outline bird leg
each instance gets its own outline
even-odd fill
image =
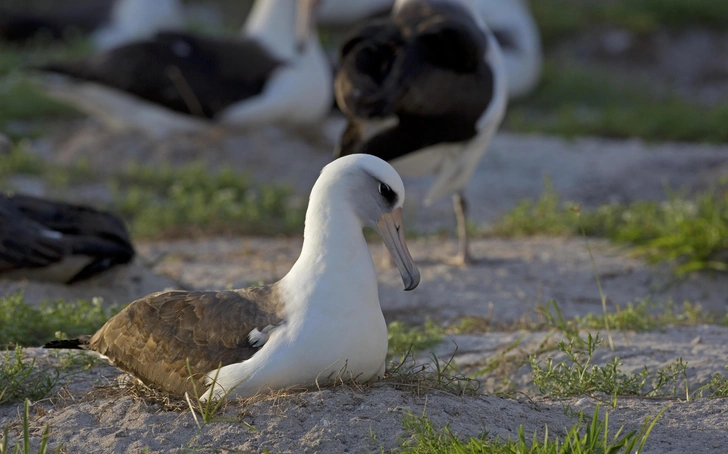
[[[457,225],[458,243],[458,254],[449,261],[449,263],[458,266],[465,266],[475,263],[475,261],[470,254],[467,227],[467,202],[462,191],[458,191],[453,194],[453,202]]]

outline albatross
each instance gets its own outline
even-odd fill
[[[333,100],[332,77],[327,59],[319,42],[313,18],[319,0],[256,0],[238,39],[221,39],[174,32],[163,32],[150,39],[134,42],[81,60],[46,64],[38,68],[42,71],[69,76],[74,83],[56,83],[53,79],[47,80],[46,88],[50,95],[70,103],[90,114],[101,118],[107,125],[123,129],[137,129],[159,137],[178,132],[205,130],[214,125],[236,128],[253,127],[273,123],[308,125],[317,123],[329,110]]]
[[[401,178],[389,164],[373,156],[357,155],[340,159],[324,167],[312,190],[305,219],[304,240],[300,256],[291,269],[281,280],[273,284],[236,290],[204,292],[172,291],[156,293],[133,302],[91,336],[47,344],[46,348],[80,348],[95,351],[146,384],[176,395],[204,391],[203,400],[216,399],[226,395],[245,397],[295,385],[308,386],[325,383],[340,377],[364,381],[383,375],[388,344],[387,329],[380,305],[374,263],[361,229],[368,225],[378,231],[399,269],[406,291],[417,287],[420,277],[405,243],[402,210],[405,193]]]
[[[348,123],[334,157],[361,153],[372,154],[390,162],[402,176],[417,177],[435,173],[435,179],[424,200],[426,206],[451,193],[453,197],[459,240],[458,252],[452,261],[460,266],[473,262],[468,245],[464,190],[503,117],[507,101],[507,88],[505,68],[497,42],[477,13],[472,0],[397,0],[390,18],[370,22],[355,30],[341,48],[341,66],[335,78],[335,92],[338,105],[348,117]]]
[[[134,257],[134,250],[123,221],[112,214],[85,206],[65,203],[21,194],[0,193],[0,276],[14,278],[18,277],[36,279],[58,281],[70,284],[89,278],[116,265],[127,263]]]

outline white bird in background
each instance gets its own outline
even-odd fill
[[[349,119],[335,157],[358,153],[372,154],[388,161],[404,176],[415,177],[435,174],[435,179],[425,198],[426,206],[448,194],[453,194],[460,248],[453,262],[462,265],[474,261],[469,253],[464,190],[503,117],[507,102],[506,73],[498,43],[480,18],[471,0],[397,0],[390,18],[371,21],[355,30],[342,47],[340,68],[336,76],[335,89],[338,105]]]
[[[99,50],[105,50],[138,40],[152,38],[157,32],[166,31],[182,30],[186,23],[183,9],[179,0],[118,0],[114,3],[110,19],[105,26],[95,31],[91,36],[95,48]]]
[[[90,114],[97,116],[113,127],[140,129],[156,136],[164,136],[172,133],[207,129],[214,124],[232,128],[248,128],[274,123],[301,125],[316,124],[329,112],[333,97],[332,78],[329,65],[318,38],[313,17],[318,0],[257,0],[245,23],[240,39],[216,39],[181,33],[160,33],[153,38],[125,45],[79,61],[53,63],[40,67],[41,70],[70,76],[73,83],[54,84],[50,80],[46,87],[51,95],[69,102]]]
[[[156,293],[131,303],[92,336],[49,343],[46,348],[78,348],[96,351],[146,384],[176,395],[204,393],[203,400],[227,395],[244,397],[292,386],[312,386],[342,379],[352,379],[362,382],[384,374],[388,343],[387,327],[380,306],[375,268],[361,228],[369,226],[377,229],[399,268],[406,290],[417,288],[420,276],[406,246],[401,214],[405,195],[402,180],[391,166],[376,157],[358,155],[340,159],[324,167],[312,190],[305,220],[304,241],[300,256],[287,275],[278,282],[260,287],[212,292],[169,291]]]
[[[498,40],[501,48],[508,78],[508,92],[511,99],[526,95],[535,89],[540,80],[543,62],[542,50],[539,29],[526,3],[522,0],[475,0],[475,8],[493,32]]]

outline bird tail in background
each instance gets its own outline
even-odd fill
[[[52,341],[45,344],[42,348],[55,349],[84,349],[84,346],[87,345],[89,340],[90,340],[91,336],[86,335],[75,339],[59,340]]]

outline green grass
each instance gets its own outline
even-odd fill
[[[519,426],[517,438],[513,439],[490,438],[485,431],[481,436],[463,441],[454,434],[447,425],[440,429],[425,416],[418,416],[411,414],[405,414],[403,423],[411,438],[403,442],[399,452],[403,454],[428,454],[433,453],[474,454],[480,453],[507,454],[515,453],[524,454],[594,454],[641,453],[656,422],[668,407],[653,417],[647,416],[639,431],[625,432],[623,425],[615,432],[610,432],[608,412],[603,422],[599,418],[599,406],[596,407],[590,421],[586,420],[582,412],[578,421],[560,437],[551,434],[547,425],[541,438],[535,431],[532,437],[528,438],[522,425]]]
[[[58,59],[62,60],[87,55],[91,50],[90,44],[85,40],[76,39],[61,45],[50,45],[40,39],[22,46],[0,43],[0,132],[16,139],[41,134],[49,121],[78,115],[77,111],[64,103],[58,102],[46,96],[24,69],[29,65],[38,64]]]
[[[589,135],[618,138],[638,137],[653,141],[689,141],[723,143],[728,140],[728,131],[724,126],[728,121],[728,97],[724,102],[711,107],[688,102],[675,95],[667,96],[659,95],[650,87],[626,78],[612,75],[608,72],[589,69],[574,63],[557,64],[548,60],[545,64],[541,83],[535,92],[526,99],[512,104],[503,127],[512,131],[529,133],[534,132],[550,133],[571,137]]]
[[[574,211],[575,204],[564,202],[547,181],[545,191],[539,200],[524,200],[504,215],[487,230],[486,234],[503,237],[519,237],[537,235],[563,236],[568,235],[580,235],[583,229],[588,236],[607,238],[619,243],[632,246],[636,253],[652,263],[664,262],[675,265],[675,272],[680,275],[699,270],[728,271],[728,192],[706,191],[690,197],[676,193],[669,193],[666,202],[646,201],[634,202],[628,205],[616,204],[603,205],[595,209],[580,209],[578,215]]]
[[[414,326],[410,326],[403,322],[399,321],[394,321],[388,324],[388,332],[389,350],[390,354],[403,354],[409,351],[421,351],[429,349],[433,347],[439,343],[444,333],[442,329],[429,319],[423,327]]]
[[[700,397],[704,397],[707,393],[707,397],[712,398],[724,398],[728,397],[728,378],[722,374],[717,372],[711,376],[711,381],[697,390],[695,394]],[[728,371],[728,366],[726,366],[724,370]]]
[[[613,329],[621,331],[648,331],[658,329],[663,329],[669,326],[692,326],[702,324],[723,325],[728,327],[728,314],[717,314],[705,312],[700,306],[687,301],[683,303],[682,308],[677,308],[673,303],[658,303],[645,298],[636,302],[630,302],[624,307],[617,306],[615,311],[604,314],[590,314],[580,317],[576,317],[575,321],[580,327],[588,329],[602,329],[605,325],[605,321]]]
[[[533,374],[533,381],[540,393],[552,397],[563,397],[601,393],[613,396],[638,396],[651,397],[676,396],[682,384],[687,394],[687,365],[680,358],[670,365],[652,372],[646,367],[640,372],[623,373],[621,369],[621,363],[617,356],[603,365],[593,364],[594,351],[600,346],[602,338],[588,334],[587,339],[576,337],[558,343],[557,350],[565,355],[567,359],[556,362],[551,358],[547,358],[545,362],[538,360],[536,355],[532,355],[530,361]]]
[[[127,219],[135,236],[148,238],[153,237],[187,236],[199,234],[236,234],[240,233],[270,235],[295,233],[301,231],[305,210],[301,207],[293,207],[290,202],[291,192],[286,187],[270,185],[253,185],[249,178],[228,168],[213,172],[208,171],[204,164],[198,163],[176,168],[168,167],[157,168],[134,166],[115,178],[112,184],[114,195],[113,209]]]
[[[615,26],[639,33],[648,33],[660,28],[678,30],[693,27],[702,27],[723,30],[728,22],[728,4],[721,0],[611,0],[595,1],[573,0],[530,0],[530,6],[541,32],[543,42],[548,46],[562,40],[600,27]]]
[[[306,207],[293,205],[291,189],[280,185],[254,184],[250,178],[227,167],[210,172],[204,163],[199,162],[178,167],[130,165],[106,181],[113,198],[106,208],[122,216],[127,221],[134,238],[187,237],[202,234],[245,234],[274,235],[299,233],[302,229]],[[87,162],[80,161],[70,168],[49,164],[30,152],[21,143],[9,155],[0,155],[0,187],[7,176],[18,174],[37,176],[50,183],[62,200],[63,189],[74,183],[91,183],[98,180]]]
[[[22,443],[16,442],[12,448],[10,447],[9,424],[6,424],[0,444],[0,454],[12,453],[15,454],[31,454],[31,448],[29,424],[30,419],[29,414],[29,399],[24,399],[23,420],[23,438]],[[48,451],[48,443],[51,432],[50,426],[46,425],[41,436],[41,442],[36,454],[46,454]],[[59,454],[63,449],[59,445],[54,452]]]
[[[0,366],[0,405],[10,402],[28,398],[34,401],[46,397],[58,382],[60,377],[59,371],[55,369],[40,368],[36,363],[35,359],[28,360],[25,356],[22,348],[17,348],[13,351],[5,351],[1,353],[2,359]]]
[[[0,298],[0,345],[12,344],[26,346],[39,346],[58,337],[74,337],[79,335],[95,333],[108,319],[116,313],[116,308],[103,308],[101,299],[95,298],[90,301],[80,300],[69,302],[61,300],[42,302],[39,307],[32,306],[24,301],[22,292]]]

